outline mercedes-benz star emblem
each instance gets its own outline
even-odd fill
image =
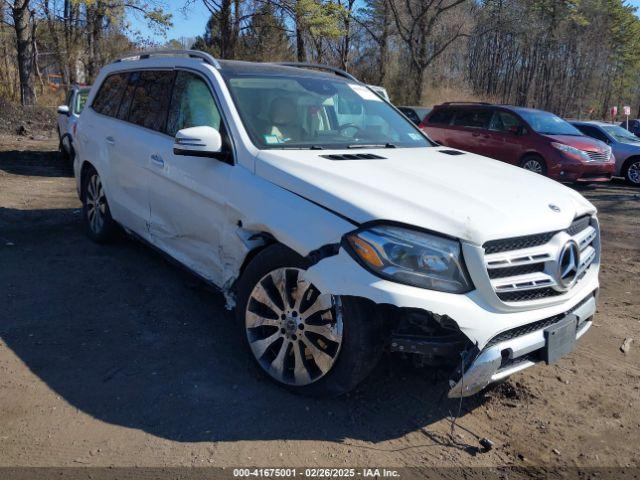
[[[557,205],[553,204],[549,204],[548,207],[553,211],[557,213],[558,213],[562,210]]]
[[[558,258],[558,266],[556,275],[557,289],[561,291],[567,291],[574,285],[577,280],[578,270],[580,258],[580,251],[576,242],[570,239],[563,247]]]

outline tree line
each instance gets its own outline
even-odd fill
[[[563,116],[604,118],[612,105],[640,106],[640,20],[626,0],[187,0],[184,6],[185,11],[199,1],[211,12],[205,31],[194,39],[165,42],[205,50],[220,58],[261,61],[292,61],[326,63],[346,70],[365,81],[386,87],[395,103],[428,105],[445,100],[482,100],[527,106],[553,111]],[[35,102],[42,56],[54,63],[66,85],[77,81],[80,76],[91,83],[101,66],[125,51],[153,46],[132,32],[126,15],[136,13],[161,33],[171,26],[171,17],[160,5],[141,0],[2,0],[2,6],[0,93],[5,97],[27,104]]]

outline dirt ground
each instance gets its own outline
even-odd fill
[[[432,372],[412,368],[394,356],[386,356],[372,376],[356,392],[340,399],[318,400],[295,396],[264,379],[242,347],[238,330],[222,298],[142,244],[126,238],[110,246],[96,246],[84,236],[71,169],[55,152],[56,140],[0,136],[0,466],[289,466],[415,467],[420,466],[639,466],[640,460],[640,192],[620,183],[580,189],[600,209],[603,243],[602,289],[595,324],[573,353],[554,366],[536,366],[475,397],[464,400],[452,439],[450,415],[458,411],[459,402],[443,399],[446,383]],[[496,446],[484,453],[477,438],[488,437]],[[626,355],[619,349],[625,338],[635,339]]]

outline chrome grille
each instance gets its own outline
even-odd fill
[[[601,152],[585,151],[585,153],[589,156],[590,160],[590,161],[597,162],[607,162],[609,159],[609,154],[605,152]]]
[[[497,296],[504,302],[517,302],[537,300],[562,295],[568,290],[562,284],[572,287],[582,279],[597,256],[596,241],[598,236],[597,223],[589,216],[583,216],[575,219],[567,229],[560,231],[492,241],[485,243],[485,264],[492,287]],[[573,242],[578,246],[579,258],[575,263],[575,282],[568,283],[565,276],[561,280],[558,273],[560,257],[565,246]]]

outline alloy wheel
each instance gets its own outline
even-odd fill
[[[538,160],[530,159],[524,163],[523,167],[526,171],[527,170],[531,171],[535,173],[542,174],[543,170],[542,166]]]
[[[636,161],[629,166],[627,174],[629,181],[634,184],[639,185],[640,185],[640,161]]]
[[[302,386],[313,383],[329,372],[335,363],[339,353],[343,337],[343,325],[340,302],[338,297],[321,293],[311,284],[303,278],[303,270],[296,268],[279,268],[265,275],[254,287],[250,295],[245,312],[245,330],[251,350],[263,369],[276,380],[289,385]]]
[[[99,234],[101,231],[104,224],[106,212],[106,199],[100,177],[95,173],[93,173],[90,178],[86,188],[86,213],[88,222],[91,229],[95,234]]]

